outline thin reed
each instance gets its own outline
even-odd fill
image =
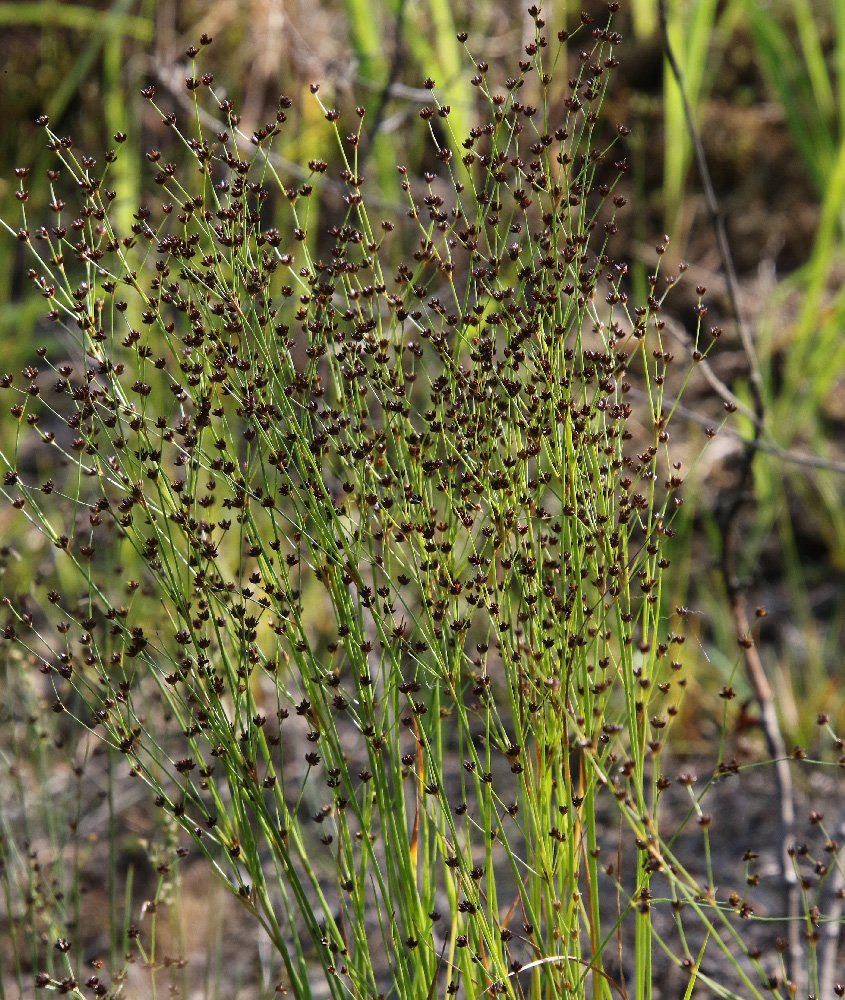
[[[630,300],[626,264],[613,255],[622,214],[626,125],[604,121],[602,105],[618,62],[613,2],[607,15],[552,32],[534,5],[532,39],[501,81],[458,33],[470,61],[477,125],[442,99],[437,78],[421,82],[431,99],[418,113],[429,150],[420,177],[399,163],[402,212],[370,206],[359,152],[368,128],[365,108],[338,110],[310,89],[337,149],[335,165],[313,156],[303,179],[285,167],[291,97],[250,135],[211,72],[207,35],[187,51],[189,115],[144,88],[172,143],[145,153],[153,182],[124,229],[115,220],[112,182],[125,138],[93,157],[41,120],[51,152],[49,225],[28,218],[29,169],[18,169],[21,222],[3,225],[31,253],[30,281],[55,327],[23,371],[0,377],[9,403],[2,492],[29,550],[5,553],[3,647],[11,670],[45,686],[52,711],[72,732],[92,732],[117,760],[115,783],[145,786],[171,838],[141,920],[120,920],[118,897],[110,901],[112,932],[144,963],[152,996],[175,968],[161,953],[155,925],[182,857],[201,858],[269,945],[273,974],[267,990],[301,997],[652,997],[660,992],[658,969],[670,968],[719,996],[789,996],[790,988],[741,928],[753,914],[751,868],[742,892],[722,898],[710,854],[710,823],[692,773],[665,774],[662,755],[689,681],[683,664],[687,611],[664,586],[685,473],[668,448],[675,401],[666,380],[687,381],[667,342],[662,303],[687,267],[666,274],[659,242],[643,303]],[[80,979],[70,939],[58,954],[32,937],[16,947],[16,977],[68,995],[126,995],[117,946],[110,971]],[[696,288],[690,367],[705,359],[719,336]],[[687,824],[697,826],[705,866],[694,874],[674,843]],[[805,886],[810,938],[824,920],[811,894],[840,870],[835,861]],[[569,78],[563,101],[548,101],[552,72]],[[720,756],[714,782],[738,775],[739,765]],[[683,806],[662,807],[670,788]]]

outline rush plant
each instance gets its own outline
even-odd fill
[[[22,221],[6,227],[31,253],[30,279],[54,326],[23,372],[4,374],[3,521],[29,533],[24,561],[5,550],[3,653],[12,670],[44,675],[54,710],[124,755],[119,780],[143,782],[178,836],[168,863],[200,856],[273,946],[280,992],[306,997],[652,997],[659,968],[674,967],[719,996],[787,995],[736,925],[752,911],[744,895],[722,900],[710,864],[703,879],[683,867],[660,810],[668,788],[691,793],[685,819],[697,820],[706,854],[709,822],[687,774],[675,782],[662,772],[661,755],[684,692],[684,607],[672,607],[664,585],[684,473],[667,450],[675,387],[686,381],[664,339],[663,297],[684,271],[665,275],[661,242],[643,303],[629,301],[624,262],[614,257],[627,129],[600,116],[621,40],[609,15],[558,32],[531,6],[536,34],[508,78],[494,80],[486,62],[473,58],[477,125],[456,134],[433,79],[420,117],[431,147],[420,175],[398,165],[406,206],[372,212],[358,152],[367,124],[363,109],[337,111],[311,90],[337,140],[338,164],[313,159],[299,182],[279,164],[293,101],[283,96],[269,122],[248,136],[203,62],[210,37],[188,50],[191,115],[184,120],[149,87],[143,92],[172,137],[172,151],[148,150],[153,185],[127,231],[116,227],[110,178],[121,147],[89,157],[41,120],[55,163],[49,173],[51,221],[42,225],[27,216],[28,168],[18,169]],[[82,984],[73,969],[35,972],[37,985],[78,996],[110,992],[104,976]],[[691,329],[695,365],[714,343],[699,288]],[[143,926],[133,933],[156,979],[155,947]],[[570,78],[561,104],[547,99],[552,70]]]

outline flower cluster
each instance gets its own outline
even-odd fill
[[[584,13],[577,31],[551,33],[534,5],[535,36],[509,78],[496,84],[485,61],[473,66],[481,116],[468,135],[455,134],[434,80],[420,117],[430,136],[429,169],[398,168],[408,206],[381,220],[370,214],[359,151],[367,119],[319,104],[338,141],[339,175],[315,158],[303,183],[289,180],[276,157],[293,101],[283,96],[269,122],[245,137],[235,108],[195,64],[209,37],[187,51],[196,133],[144,91],[174,139],[175,152],[147,151],[156,197],[137,207],[129,230],[117,228],[109,176],[118,148],[96,162],[41,121],[57,162],[49,173],[51,224],[29,228],[25,168],[18,170],[24,219],[17,235],[32,253],[31,281],[58,330],[23,373],[0,378],[10,402],[14,449],[3,453],[3,496],[48,544],[24,595],[6,596],[3,631],[53,683],[56,712],[71,711],[122,752],[196,851],[206,854],[270,936],[284,965],[284,987],[308,997],[316,964],[334,995],[392,989],[402,996],[443,988],[518,995],[531,978],[559,992],[583,993],[587,972],[603,992],[602,941],[617,917],[600,916],[597,816],[608,799],[633,832],[637,885],[624,887],[612,863],[603,869],[636,916],[650,912],[650,879],[661,874],[715,934],[696,881],[676,865],[657,832],[657,799],[668,786],[659,756],[684,686],[680,657],[685,609],[668,607],[661,585],[683,476],[669,458],[664,383],[674,358],[663,341],[662,299],[679,275],[660,275],[663,242],[642,305],[629,302],[626,264],[613,256],[626,170],[623,124],[605,134],[599,110],[618,59],[613,2],[604,25]],[[549,63],[573,74],[560,107],[548,101]],[[330,226],[325,217],[339,186],[343,205]],[[309,935],[317,958],[298,946]]]

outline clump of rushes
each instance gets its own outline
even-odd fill
[[[625,161],[621,124],[604,140],[599,112],[618,57],[612,4],[603,24],[586,14],[570,39],[530,7],[537,34],[509,79],[494,83],[484,62],[475,65],[482,117],[469,136],[455,135],[430,79],[431,103],[419,113],[431,134],[431,169],[418,178],[400,166],[408,218],[376,220],[368,210],[357,155],[365,114],[350,122],[321,104],[340,147],[345,205],[326,236],[309,234],[327,164],[311,161],[312,178],[298,187],[283,177],[272,148],[284,142],[288,97],[268,124],[245,138],[229,100],[211,106],[219,127],[202,127],[214,80],[193,64],[205,44],[190,49],[193,138],[173,113],[159,112],[193,167],[149,150],[162,206],[138,208],[130,233],[114,229],[109,151],[98,165],[42,122],[57,163],[50,173],[52,224],[35,228],[26,217],[27,170],[18,170],[23,221],[16,234],[35,258],[29,275],[59,332],[23,372],[0,379],[9,400],[2,495],[50,544],[51,566],[6,599],[3,633],[54,686],[55,703],[125,756],[127,774],[146,782],[184,837],[263,928],[280,958],[279,989],[295,996],[651,996],[653,941],[687,974],[724,994],[687,941],[691,921],[749,996],[769,995],[770,982],[733,928],[739,907],[723,906],[677,862],[659,827],[662,749],[682,692],[683,613],[667,607],[661,584],[682,475],[669,458],[664,382],[672,357],[662,339],[661,304],[677,275],[659,276],[660,245],[647,301],[634,308],[625,291],[626,266],[612,257]],[[626,830],[610,865],[599,854],[611,807]],[[548,98],[551,65],[572,75],[560,105]],[[655,938],[653,910],[675,907],[674,927]],[[281,201],[290,224],[266,228],[270,210]]]

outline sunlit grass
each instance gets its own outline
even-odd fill
[[[704,881],[683,869],[661,801],[675,774],[664,769],[678,722],[710,714],[724,765],[744,688],[735,638],[689,553],[713,528],[708,511],[682,505],[668,444],[670,347],[660,323],[668,274],[657,255],[637,313],[622,263],[607,259],[624,205],[613,203],[624,153],[617,134],[584,118],[584,106],[601,107],[610,66],[590,98],[587,71],[615,51],[586,24],[560,52],[553,25],[537,25],[533,51],[516,52],[504,73],[483,63],[482,44],[457,36],[452,6],[433,1],[408,10],[402,42],[430,95],[397,130],[375,138],[332,84],[278,107],[252,143],[211,80],[177,103],[174,129],[166,92],[152,98],[100,184],[60,130],[45,133],[64,175],[46,200],[68,199],[39,240],[40,216],[24,201],[23,238],[41,308],[57,312],[43,339],[9,345],[1,446],[7,525],[16,550],[4,552],[8,669],[43,670],[56,719],[91,728],[109,749],[108,795],[127,782],[151,789],[165,839],[149,856],[164,867],[139,926],[130,888],[118,895],[117,814],[110,812],[109,973],[120,978],[127,951],[147,966],[149,989],[163,993],[170,972],[155,927],[179,909],[179,852],[191,850],[270,943],[262,977],[299,997],[363,995],[652,996],[668,963],[720,996],[786,996],[740,931],[741,904],[717,898],[704,793],[689,796],[708,869]],[[835,375],[837,302],[817,329],[840,242],[840,153],[824,177],[823,217],[809,266],[796,282],[803,297],[780,398],[770,380],[773,437],[789,447],[790,414],[820,446],[819,409]],[[776,663],[784,724],[800,743],[817,740],[818,724],[796,716],[795,705],[829,708],[837,623],[816,634],[804,567],[774,461],[759,465],[760,518],[750,530],[749,563],[778,530],[795,618],[807,632],[811,663],[799,683],[786,660]],[[68,933],[79,907],[78,861],[68,859],[69,903],[44,897],[9,825],[6,911],[15,913],[13,982],[24,995],[37,969],[48,986],[80,995],[81,939]],[[691,94],[702,107],[717,9],[703,0],[672,21]],[[107,135],[123,129],[124,53],[137,32],[114,4],[103,65]],[[372,10],[349,2],[346,13],[373,107],[389,81]],[[690,169],[677,100],[666,91],[665,205],[679,213]],[[824,83],[820,41],[805,6],[793,7],[814,103],[827,122],[836,82]],[[806,496],[827,506],[833,551],[841,551],[843,516],[834,473],[816,473]],[[764,29],[770,78],[793,122],[783,35]],[[46,824],[51,856],[77,851],[48,809],[33,825]],[[48,766],[33,744],[12,743],[12,756],[38,764],[43,786]],[[618,825],[624,878],[607,852],[608,813]],[[370,140],[373,170],[357,182],[359,142]],[[44,924],[19,908],[33,891],[44,899]],[[794,122],[798,146],[808,152],[818,123]],[[102,41],[96,36],[73,70],[85,77]],[[699,310],[695,346],[706,356],[713,346]],[[684,904],[668,934],[651,917]],[[646,33],[654,10],[637,4],[636,30]],[[724,32],[739,21],[738,1],[720,14]],[[103,258],[73,249],[78,238],[108,250]],[[40,531],[37,574],[23,561]],[[168,129],[172,148],[144,161]],[[50,951],[39,929],[72,945]],[[686,618],[690,592],[707,613]],[[576,86],[541,82],[549,69]],[[731,985],[712,972],[715,952]],[[384,24],[399,10],[376,4]]]

